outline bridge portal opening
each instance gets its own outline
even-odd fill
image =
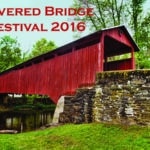
[[[109,36],[105,36],[104,41],[104,71],[122,70],[126,70],[133,69],[134,61],[133,52],[131,47],[113,38]]]

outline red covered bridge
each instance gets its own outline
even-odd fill
[[[80,39],[58,48],[54,51],[49,52],[29,60],[16,66],[1,73],[0,74],[0,93],[5,93],[28,94],[35,94],[48,95],[56,104],[60,96],[73,94],[78,87],[85,86],[90,86],[95,83],[95,78],[96,72],[99,72],[113,70],[122,70],[135,69],[135,65],[134,52],[139,50],[136,44],[128,32],[124,25],[117,27],[101,30]],[[129,54],[124,59],[119,60],[121,59],[113,56],[123,55],[121,54]]]

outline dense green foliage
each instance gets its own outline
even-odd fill
[[[43,38],[39,40],[33,45],[33,46],[31,50],[31,53],[29,54],[29,58],[31,58],[39,55],[45,53],[49,51],[51,51],[55,49],[57,47],[53,41],[48,41],[47,39]]]
[[[93,124],[83,124],[81,125],[65,125],[54,128],[50,128],[40,131],[31,132],[12,135],[1,135],[0,142],[0,149],[3,150],[38,150],[148,150],[150,146],[150,128],[148,127],[142,127],[134,126],[128,127],[116,125]]]
[[[12,38],[9,36],[3,36],[5,37],[1,37],[0,40],[0,72],[1,72],[11,67],[16,65],[17,64],[21,62],[21,51],[20,46],[17,40],[17,39]]]
[[[146,17],[145,17],[140,25],[139,29],[140,28],[141,29],[137,32],[140,34],[137,34],[138,38],[138,44],[141,50],[137,55],[138,60],[137,58],[138,69],[139,68],[150,68],[150,20],[149,22],[150,18],[150,12],[149,12]]]

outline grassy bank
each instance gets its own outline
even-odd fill
[[[54,150],[149,150],[150,146],[150,128],[146,127],[140,127],[134,126],[128,127],[124,127],[116,125],[93,124],[83,124],[81,125],[65,125],[53,128],[48,128],[44,130],[41,130],[32,132],[10,135],[0,135],[0,150]]]

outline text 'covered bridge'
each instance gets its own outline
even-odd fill
[[[114,70],[124,70],[135,69],[135,63],[134,52],[139,50],[137,46],[124,26],[119,26],[117,27],[101,30],[80,39],[58,48],[56,50],[46,53],[20,64],[1,73],[0,74],[0,93],[5,93],[28,94],[35,94],[48,95],[56,104],[60,96],[65,95],[69,95],[74,94],[77,88],[84,86],[90,86],[94,84],[95,80],[95,76],[97,72],[107,71]]]

